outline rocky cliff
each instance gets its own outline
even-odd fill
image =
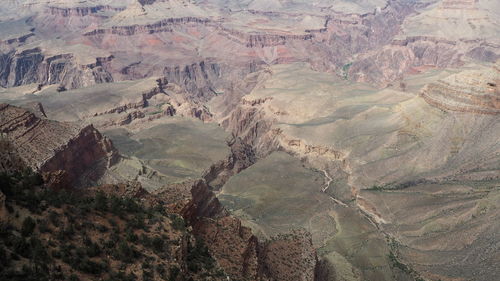
[[[132,25],[114,26],[108,29],[98,29],[88,32],[83,35],[88,36],[95,36],[108,34],[112,34],[124,36],[130,36],[140,34],[150,34],[166,32],[173,32],[172,25],[193,23],[200,24],[204,25],[210,22],[208,19],[205,19],[193,17],[183,17],[179,18],[168,18],[154,23],[142,25],[138,25],[136,24]]]
[[[0,86],[5,87],[11,87],[35,83],[42,85],[61,84],[61,89],[68,89],[79,88],[92,85],[97,83],[112,82],[113,79],[110,73],[105,70],[105,60],[96,57],[96,64],[81,65],[76,62],[73,54],[61,54],[53,56],[47,55],[39,48],[34,48],[21,51],[12,50],[5,53],[0,53]]]
[[[348,67],[348,77],[354,80],[384,86],[411,73],[416,73],[420,72],[419,68],[426,67],[442,68],[462,66],[467,57],[469,57],[486,62],[495,62],[498,57],[498,48],[481,40],[460,40],[456,41],[443,38],[420,36],[408,37],[402,40],[398,39],[378,50],[364,54]]]
[[[91,15],[104,12],[114,12],[123,11],[124,8],[109,6],[111,5],[95,5],[97,6],[75,7],[63,7],[51,6],[47,8],[50,14],[54,16],[69,17],[82,17]]]
[[[71,123],[62,123],[38,117],[33,113],[25,109],[6,104],[0,104],[0,132],[12,143],[20,157],[24,162],[35,170],[45,174],[59,170],[65,171],[70,182],[76,182],[81,175],[87,170],[95,167],[98,163],[102,163],[104,169],[117,161],[118,154],[109,140],[101,135],[92,125],[82,126]],[[100,176],[96,168],[96,174],[92,175],[95,181]]]
[[[215,195],[204,181],[197,181],[191,190],[192,196],[190,203],[186,205],[183,211],[183,215],[192,227],[194,233],[205,241],[210,251],[228,275],[239,280],[274,280],[278,281],[295,280],[305,281],[315,279],[315,269],[317,261],[316,252],[313,246],[310,234],[298,231],[287,235],[279,236],[270,241],[264,242],[259,241],[248,227],[243,226],[240,220],[229,215],[219,202]]]
[[[213,96],[220,80],[222,79],[222,66],[217,63],[208,61],[202,61],[190,64],[191,65],[177,66],[168,66],[163,69],[163,74],[169,81],[182,87],[194,98],[202,100],[207,100]]]
[[[138,184],[134,182],[111,185],[105,185],[82,189],[69,185],[62,190],[55,190],[47,186],[47,182],[39,181],[36,174],[21,170],[11,174],[1,174],[2,184],[0,188],[0,224],[2,232],[0,239],[0,246],[2,253],[2,261],[0,269],[0,280],[50,280],[71,278],[81,280],[157,280],[203,280],[220,281],[227,280],[226,275],[208,251],[202,240],[196,238],[186,226],[182,218],[166,209],[163,203],[152,196]]]
[[[421,90],[421,95],[429,104],[446,110],[484,114],[496,115],[500,114],[500,64],[497,63],[495,66],[478,70],[464,71],[428,85]]]

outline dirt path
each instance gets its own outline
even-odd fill
[[[322,170],[323,174],[324,173],[326,180],[327,178],[325,186],[322,188],[322,192],[326,194],[326,192],[328,189],[330,185],[330,184],[333,180],[329,175],[327,171],[326,170]],[[347,204],[346,204],[339,200],[335,198],[328,194],[327,194],[330,198],[331,199],[336,203],[344,207],[348,207]]]

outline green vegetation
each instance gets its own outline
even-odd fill
[[[182,245],[178,240],[171,240],[164,233],[164,226],[171,225],[172,229],[183,233],[178,237],[187,237],[184,219],[177,215],[168,213],[161,204],[150,206],[142,203],[133,198],[110,195],[100,191],[94,193],[78,190],[65,190],[55,191],[44,188],[40,177],[29,170],[10,174],[0,174],[0,189],[6,196],[7,214],[14,218],[13,223],[0,222],[0,280],[24,281],[39,280],[101,280],[112,281],[151,280],[189,280],[195,276],[219,276],[215,261],[210,255],[206,246],[199,242],[188,248],[187,265],[188,270],[181,271],[182,266],[171,258],[171,244]],[[142,271],[131,272],[132,268],[137,268],[136,264],[142,264]]]
[[[367,189],[368,190],[378,191],[382,191],[384,190],[384,186],[378,185],[374,185]]]
[[[210,270],[214,268],[215,264],[215,260],[211,256],[208,251],[208,249],[201,239],[197,239],[194,246],[190,244],[188,247],[188,251],[187,260],[188,269],[193,272],[199,272],[203,268]]]
[[[431,181],[423,179],[419,179],[415,180],[411,180],[397,184],[391,183],[383,185],[374,185],[367,189],[368,190],[378,191],[391,190],[402,190],[410,187],[419,185],[424,184],[428,184],[432,183]]]
[[[342,73],[343,79],[347,80],[348,78],[348,74],[349,70],[352,65],[352,62],[351,62],[349,63],[348,63],[344,65],[343,65],[342,69]]]
[[[410,266],[401,262],[400,261],[395,253],[396,252],[399,245],[399,244],[395,239],[391,237],[388,241],[388,245],[391,250],[389,252],[388,257],[390,264],[393,268],[396,268],[409,275],[413,277],[415,281],[424,281],[424,279],[420,276],[421,275],[417,272]]]
[[[22,226],[21,231],[22,236],[26,237],[31,235],[36,225],[36,223],[31,217],[27,217],[23,222]]]
[[[183,218],[179,216],[174,214],[175,215],[171,215],[170,218],[172,222],[171,223],[172,227],[176,230],[179,230],[184,231],[185,229],[185,222]]]

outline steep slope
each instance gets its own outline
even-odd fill
[[[182,218],[166,210],[161,201],[155,200],[144,190],[133,184],[110,185],[87,189],[74,190],[70,188],[59,191],[43,188],[43,183],[36,181],[36,175],[23,173],[11,174],[1,173],[1,183],[0,250],[2,254],[0,266],[0,278],[4,280],[174,280],[228,280],[223,271],[217,264],[201,240],[188,231]]]
[[[44,103],[45,111],[34,106],[35,117],[8,106],[1,117],[14,121],[2,125],[28,164],[45,165],[53,183],[64,182],[65,173],[56,171],[64,167],[84,185],[136,181],[187,219],[226,273],[235,279],[300,280],[492,280],[498,275],[498,218],[499,140],[499,1],[489,0],[353,0],[271,0],[211,0],[195,1],[173,0],[8,0],[0,9],[0,101],[25,106],[32,101]],[[112,139],[121,152],[119,160],[110,144],[91,126],[70,124],[65,121],[90,123]],[[16,159],[7,154],[1,165],[14,165]],[[76,165],[75,155],[84,156],[84,168]],[[46,115],[62,124],[41,118]]]
[[[481,269],[481,276],[474,280],[487,280],[497,274],[492,265],[496,260],[495,255],[482,255],[466,246],[451,250],[453,242],[472,246],[470,238],[459,236],[462,222],[472,225],[478,208],[495,200],[498,177],[498,115],[494,108],[496,97],[496,65],[469,65],[467,70],[453,69],[432,72],[401,81],[400,85],[380,90],[365,84],[355,84],[310,70],[306,64],[273,66],[260,74],[260,82],[232,111],[215,114],[222,124],[249,147],[253,155],[266,158],[226,181],[229,166],[220,166],[219,177],[210,176],[214,187],[223,187],[219,195],[224,204],[258,233],[275,232],[287,232],[283,228],[304,228],[313,233],[313,240],[325,262],[338,270],[356,272],[364,280],[403,280],[407,278],[452,278],[462,265],[451,261],[467,255],[476,261],[481,257],[489,261]],[[284,151],[301,159],[306,167],[314,168],[319,175],[324,175],[324,181],[314,182],[312,177],[306,185],[301,183],[306,176],[295,179],[282,171],[282,164],[272,152],[278,150]],[[479,222],[468,234],[478,238],[476,247],[486,247],[489,241],[497,239],[494,234],[497,224],[485,229],[485,224]],[[439,93],[449,94],[446,102],[458,101],[464,109],[442,106],[428,100]],[[425,259],[448,254],[449,258],[440,270],[420,262]],[[370,243],[370,247],[357,249],[350,233],[357,233],[357,238]],[[470,196],[458,194],[451,196],[455,183],[475,194]],[[373,268],[391,267],[394,273],[386,275],[374,275]],[[301,219],[311,207],[322,208],[323,212],[316,210],[310,220],[305,223]],[[224,97],[218,97],[213,102],[212,110],[217,110]],[[446,239],[446,232],[457,233],[456,242]],[[423,188],[429,193],[413,200],[415,193]],[[288,219],[285,214],[294,212],[300,208],[300,214]],[[497,216],[496,208],[492,210],[485,219]],[[396,214],[400,214],[406,221],[398,223]],[[323,206],[321,196],[332,200]],[[443,241],[449,241],[449,247],[439,247]],[[381,194],[364,190],[385,190]],[[443,91],[433,93],[438,84]],[[470,99],[463,99],[461,95],[469,95]],[[307,175],[306,171],[292,174]],[[384,258],[376,255],[385,252]],[[441,207],[432,210],[431,205]],[[450,224],[441,225],[447,219]],[[443,194],[432,198],[434,193]],[[429,218],[420,220],[419,215]],[[327,226],[334,224],[333,230]],[[373,252],[366,249],[379,249]]]
[[[317,260],[316,252],[313,247],[310,234],[302,232],[295,232],[288,235],[275,236],[271,241],[260,241],[252,233],[251,229],[242,225],[240,220],[229,215],[204,181],[196,182],[191,190],[192,200],[183,210],[184,216],[192,226],[194,233],[203,239],[220,264],[230,276],[239,280],[314,280]]]
[[[115,162],[118,155],[111,142],[100,134],[92,125],[82,126],[72,123],[61,123],[48,120],[43,117],[39,117],[25,109],[6,104],[0,104],[0,131],[13,145],[21,158],[33,169],[42,173],[63,170],[70,182],[76,182],[85,171],[99,163],[103,163],[105,169]],[[91,175],[96,179],[101,175],[99,174]]]
[[[442,68],[452,66],[460,66],[471,59],[493,63],[500,58],[498,50],[499,46],[498,35],[500,31],[500,25],[498,21],[498,14],[500,14],[500,6],[494,1],[485,0],[475,1],[464,1],[445,0],[428,3],[424,2],[423,7],[407,17],[402,24],[398,34],[394,37],[392,42],[379,49],[359,55],[350,66],[348,71],[351,78],[357,81],[386,85],[395,80],[399,79],[412,72],[419,72],[421,67],[433,67]]]
[[[426,86],[422,91],[422,96],[428,103],[447,110],[469,112],[496,115],[500,114],[500,65],[498,62],[495,66],[488,68],[483,68],[479,70],[474,70],[464,71],[441,80]]]

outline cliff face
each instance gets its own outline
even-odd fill
[[[364,54],[349,67],[348,72],[348,77],[354,80],[384,86],[393,81],[399,79],[411,73],[419,72],[418,67],[434,67],[439,68],[454,67],[462,65],[465,57],[471,57],[478,60],[488,62],[494,62],[498,57],[498,49],[481,40],[461,40],[457,41],[441,38],[421,36],[414,36],[399,40],[395,40],[390,44],[383,47],[382,49]]]
[[[0,132],[13,144],[21,159],[32,168],[42,173],[48,173],[60,170],[64,170],[70,182],[74,182],[86,171],[98,163],[103,163],[104,167],[108,167],[116,161],[118,154],[109,140],[101,135],[92,125],[82,127],[71,123],[62,123],[40,118],[33,113],[21,108],[6,104],[0,104]],[[100,173],[96,170],[92,176],[98,177]]]
[[[207,61],[200,61],[200,62],[182,66],[164,67],[163,74],[169,82],[182,86],[192,97],[197,97],[206,100],[214,95],[214,88],[216,88],[217,83],[222,77],[222,72],[221,67],[219,64]]]
[[[404,1],[387,1],[386,5],[371,12],[362,14],[343,11],[326,10],[314,16],[321,24],[294,28],[294,24],[303,25],[296,14],[278,11],[269,12],[243,11],[242,15],[256,17],[255,22],[226,22],[227,10],[211,13],[189,12],[193,7],[185,2],[177,2],[145,0],[136,2],[139,10],[138,14],[125,13],[125,6],[100,5],[79,7],[48,5],[26,23],[33,29],[0,42],[10,44],[12,48],[22,47],[26,41],[42,41],[51,36],[68,38],[66,44],[75,47],[52,59],[34,46],[47,47],[36,43],[30,45],[22,51],[2,51],[0,58],[0,85],[6,87],[37,83],[45,85],[61,83],[65,88],[77,88],[100,83],[165,75],[170,81],[185,86],[188,91],[207,98],[215,91],[219,90],[225,75],[245,65],[273,64],[295,62],[308,62],[317,70],[335,72],[349,79],[384,86],[414,71],[421,66],[447,67],[460,65],[465,57],[491,62],[499,58],[498,44],[477,36],[453,40],[433,35],[406,34],[405,24],[408,19],[416,17],[430,4]],[[107,61],[90,65],[80,65],[76,62],[82,45],[91,49],[90,56],[104,50],[119,57],[122,61]],[[483,20],[481,15],[474,17],[476,2],[444,1],[440,10],[471,12],[470,21]],[[167,4],[180,4],[188,12],[177,15]],[[231,80],[240,79],[247,73],[232,75]],[[264,24],[275,22],[279,25],[268,29]],[[197,7],[204,10],[206,3],[197,3]],[[466,21],[459,17],[448,21]],[[284,28],[282,23],[293,19]]]
[[[167,116],[180,116],[196,118],[203,121],[211,121],[212,115],[209,111],[199,100],[200,98],[187,92],[183,87],[169,82],[165,76],[157,79],[152,78],[143,80],[134,85],[116,88],[126,93],[119,97],[123,100],[117,101],[110,101],[99,108],[93,107],[89,107],[82,116],[82,120],[89,118],[98,128],[128,125],[133,122],[142,123],[152,121]],[[98,92],[88,91],[84,96],[91,98],[101,95],[105,100],[108,92],[102,90]],[[68,92],[69,96],[73,92]]]
[[[260,34],[250,34],[236,30],[227,28],[222,28],[223,35],[232,40],[249,48],[260,48],[284,45],[293,41],[311,41],[315,35],[312,34],[295,35],[285,34],[268,34],[264,33]]]
[[[107,5],[96,5],[98,6],[78,7],[69,7],[65,8],[61,7],[49,7],[47,8],[50,14],[54,16],[69,17],[80,17],[92,15],[101,12],[112,12],[123,11],[125,8],[114,7]]]
[[[431,3],[418,3],[410,4],[415,8],[412,14],[407,14],[407,17],[396,26],[387,29],[392,36],[388,37],[383,47],[365,53],[355,59],[349,71],[349,75],[353,80],[386,86],[391,82],[418,70],[419,66],[430,66],[440,68],[460,66],[471,58],[478,61],[494,63],[500,56],[499,50],[498,31],[494,20],[497,7],[491,6],[485,1],[442,0]],[[387,32],[375,29],[375,34],[386,34]],[[396,7],[399,5],[392,0],[388,5]]]
[[[250,145],[244,142],[239,138],[235,138],[228,143],[231,149],[229,156],[225,159],[214,164],[204,173],[203,177],[212,188],[220,189],[229,178],[252,165],[257,161],[254,148]]]
[[[72,54],[62,54],[54,56],[48,56],[39,48],[25,50],[20,52],[12,51],[0,54],[0,86],[5,87],[12,87],[34,83],[42,85],[60,84],[67,89],[79,88],[92,85],[97,83],[112,82],[113,79],[110,73],[106,71],[104,65],[110,59],[104,60],[96,57],[96,64],[82,65],[77,65]]]
[[[473,71],[465,71],[451,76],[425,86],[421,92],[421,96],[430,104],[439,108],[446,110],[484,114],[496,115],[500,114],[500,64],[496,64],[495,66]]]
[[[0,223],[4,226],[8,221],[9,227],[2,227],[0,246],[2,250],[2,265],[0,269],[1,280],[46,280],[65,279],[65,275],[82,280],[105,280],[116,279],[161,281],[162,280],[202,280],[223,281],[227,280],[226,275],[207,250],[202,241],[187,228],[182,218],[166,209],[164,204],[145,190],[136,182],[99,186],[88,188],[76,188],[72,185],[65,186],[66,190],[55,190],[49,187],[50,183],[32,180],[38,175],[24,171],[24,167],[16,173],[2,175],[2,183],[0,187]],[[15,239],[26,246],[23,250],[8,241]],[[36,249],[29,246],[27,240],[37,244]],[[85,208],[85,212],[81,213],[74,212],[80,208]],[[20,227],[29,223],[31,227]]]
[[[197,181],[191,190],[192,198],[189,204],[184,207],[183,215],[193,228],[193,233],[204,240],[212,254],[230,277],[240,280],[298,280],[303,281],[315,279],[315,269],[317,261],[316,252],[313,246],[310,234],[301,232],[295,232],[289,235],[283,235],[267,242],[260,242],[252,233],[251,229],[242,225],[240,220],[229,215],[204,181]]]
[[[112,34],[124,36],[130,36],[138,34],[150,34],[166,32],[172,32],[173,30],[170,26],[177,24],[184,24],[193,23],[205,25],[205,24],[209,23],[209,20],[200,18],[192,17],[183,17],[179,18],[168,18],[154,23],[142,25],[137,25],[114,26],[108,29],[98,29],[85,33],[85,36],[94,36],[99,35]]]

